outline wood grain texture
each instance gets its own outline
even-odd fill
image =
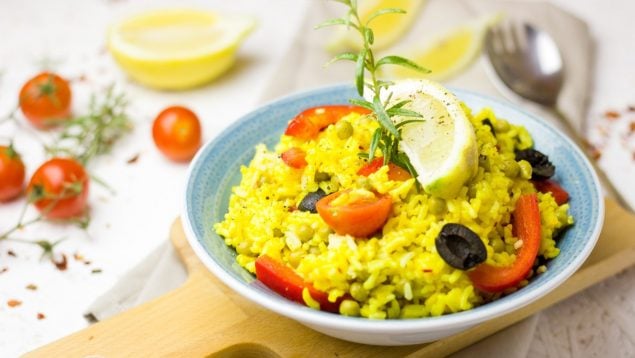
[[[258,307],[232,291],[209,273],[190,248],[178,218],[173,225],[170,237],[189,270],[189,278],[183,286],[159,298],[29,353],[26,357],[83,357],[88,356],[103,357],[174,356],[203,357],[212,355],[222,357],[285,357],[304,356],[375,357],[396,356],[439,357],[455,352],[576,293],[628,267],[635,262],[635,217],[607,198],[605,225],[596,248],[580,270],[550,294],[510,314],[489,321],[451,337],[423,345],[397,347],[380,347],[350,343],[320,334],[293,321]]]

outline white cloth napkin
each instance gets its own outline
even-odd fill
[[[568,75],[558,106],[571,122],[572,126],[582,135],[586,116],[593,52],[593,46],[586,23],[548,3],[532,1],[464,0],[430,0],[425,6],[419,19],[402,42],[404,46],[430,42],[435,36],[478,17],[490,15],[502,10],[508,16],[526,20],[550,32],[561,47]],[[311,30],[320,20],[339,15],[338,8],[322,2],[314,2],[308,9],[305,21],[288,53],[284,57],[276,74],[264,92],[262,103],[299,90],[352,80],[351,64],[337,63],[326,69],[321,67],[331,56],[324,51],[325,32]],[[135,267],[112,289],[97,300],[87,311],[87,319],[101,320],[135,306],[179,286],[186,279],[186,273],[172,245],[167,241]],[[453,355],[455,357],[498,356],[526,358],[536,327],[537,316],[533,316]],[[501,93],[501,88],[488,72],[488,64],[482,55],[473,65],[445,85],[463,88],[494,96],[511,95],[506,91]],[[530,104],[522,102],[545,118],[549,118],[549,114]]]

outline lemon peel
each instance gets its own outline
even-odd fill
[[[249,16],[220,14],[214,12],[189,9],[169,9],[149,12],[126,19],[112,26],[108,34],[108,47],[116,61],[132,78],[142,84],[157,89],[180,90],[187,89],[208,83],[228,70],[235,62],[235,55],[239,45],[254,28],[256,24],[255,20]]]
[[[437,83],[426,79],[419,80],[405,80],[396,83],[381,93],[385,99],[388,93],[392,93],[391,101],[412,100],[404,108],[420,113],[423,121],[405,125],[401,132],[400,150],[406,154],[417,173],[417,178],[426,192],[432,195],[447,199],[455,197],[464,185],[476,174],[478,167],[478,149],[474,130],[461,106],[460,102],[449,90]],[[396,123],[410,118],[395,117]]]
[[[481,52],[484,38],[487,30],[501,19],[501,14],[486,16],[452,29],[448,32],[436,37],[428,44],[418,48],[411,45],[396,53],[411,59],[416,63],[431,70],[431,73],[422,73],[402,67],[388,67],[384,74],[391,78],[425,78],[437,81],[441,81],[449,79],[460,73],[473,63]]]

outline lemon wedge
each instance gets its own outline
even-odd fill
[[[125,20],[113,26],[109,32],[108,47],[117,62],[135,80],[147,86],[158,89],[179,90],[186,89],[207,83],[225,72],[234,64],[236,51],[240,43],[254,29],[255,21],[252,17],[230,15],[222,15],[208,11],[181,9],[172,9],[146,13]]]
[[[478,167],[478,149],[474,130],[461,106],[460,102],[450,91],[439,84],[428,79],[400,81],[388,88],[382,95],[392,94],[391,101],[412,100],[404,108],[419,112],[423,117],[421,122],[407,124],[402,127],[400,149],[406,154],[417,173],[417,178],[426,192],[432,195],[448,199],[456,196],[464,185],[476,174]],[[410,117],[394,117],[395,122],[411,119]]]
[[[373,50],[380,50],[389,47],[402,37],[402,36],[411,26],[413,22],[417,17],[420,9],[425,2],[424,0],[359,0],[358,11],[362,22],[365,23],[372,14],[381,9],[392,8],[399,8],[405,10],[406,14],[386,14],[373,19],[370,26],[374,34],[374,39]],[[340,27],[326,47],[329,52],[335,53],[345,51],[361,49],[362,43],[357,32],[352,29],[348,29]]]
[[[483,40],[487,29],[499,20],[501,16],[497,15],[484,17],[456,28],[434,39],[429,45],[419,49],[411,47],[397,53],[412,60],[421,66],[432,71],[426,74],[402,67],[391,67],[387,69],[386,76],[393,78],[426,78],[438,81],[446,80],[461,72],[478,57],[481,51]]]

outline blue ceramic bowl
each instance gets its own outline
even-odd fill
[[[490,106],[499,117],[524,126],[533,136],[536,148],[548,155],[557,168],[555,179],[565,187],[570,195],[571,212],[576,222],[559,241],[560,255],[548,263],[547,273],[538,276],[522,289],[503,298],[468,311],[437,317],[403,320],[387,320],[383,321],[341,316],[311,309],[288,300],[269,290],[235,262],[236,253],[213,231],[213,224],[222,220],[227,209],[232,187],[240,182],[240,166],[248,164],[254,154],[254,146],[264,142],[270,149],[276,143],[291,118],[304,109],[325,104],[347,104],[349,98],[358,97],[351,86],[339,85],[291,95],[263,106],[243,117],[201,149],[191,164],[185,193],[184,226],[190,243],[200,259],[220,280],[245,297],[273,311],[296,320],[323,333],[342,339],[362,343],[384,345],[402,345],[428,342],[457,333],[479,323],[515,310],[537,299],[557,287],[577,269],[589,255],[597,240],[603,223],[604,205],[597,177],[588,161],[571,141],[548,123],[507,103],[460,89],[453,92],[474,111]]]

